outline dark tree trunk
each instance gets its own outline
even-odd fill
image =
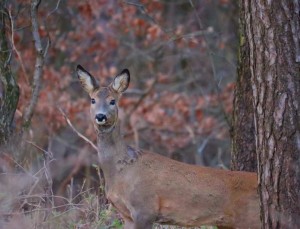
[[[289,1],[267,0],[269,1],[253,0],[251,1],[240,1],[243,8],[246,28],[246,35],[249,45],[250,68],[253,94],[254,114],[256,150],[258,154],[258,168],[259,190],[261,202],[261,214],[264,228],[300,228],[300,122],[300,26],[300,0]]]
[[[254,113],[251,80],[249,49],[249,42],[245,32],[246,23],[244,18],[245,10],[243,4],[240,4],[239,11],[239,42],[238,65],[237,79],[234,97],[234,104],[232,126],[232,150],[231,169],[233,170],[248,171],[257,172],[257,160],[255,140]]]
[[[0,146],[7,143],[9,138],[12,133],[12,123],[16,109],[19,97],[19,89],[17,84],[11,72],[10,67],[10,63],[9,63],[11,51],[8,45],[6,35],[5,20],[7,16],[5,9],[5,0],[0,0]]]

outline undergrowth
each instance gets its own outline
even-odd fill
[[[0,229],[17,229],[21,228],[36,229],[119,229],[123,228],[122,219],[115,209],[106,201],[103,190],[103,187],[99,186],[95,188],[86,187],[88,182],[83,182],[76,193],[72,178],[70,184],[67,185],[65,195],[59,195],[53,191],[53,183],[50,166],[53,160],[46,156],[44,161],[39,169],[27,169],[12,159],[14,166],[8,166],[4,158],[0,153]],[[156,225],[152,228],[159,229],[180,229],[181,227]],[[204,229],[208,228],[212,229],[213,227],[201,227]]]

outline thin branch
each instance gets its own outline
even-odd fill
[[[24,74],[25,78],[27,84],[29,84],[29,78],[25,68],[23,60],[21,55],[17,48],[16,49],[14,38],[14,34],[15,30],[14,25],[14,20],[11,13],[11,9],[9,9],[8,12],[8,16],[10,21],[11,31],[11,41],[13,52],[14,50],[16,54],[21,66],[21,68]]]
[[[189,39],[199,36],[203,36],[214,33],[212,29],[208,29],[206,30],[200,30],[190,33],[179,35],[174,34],[173,37],[170,38],[169,41],[174,41],[182,39]]]
[[[140,12],[140,13],[148,19],[154,24],[159,26],[159,27],[165,34],[169,34],[168,31],[158,24],[156,20],[147,12],[147,10],[143,4],[136,3],[128,1],[125,1],[123,2],[129,5],[135,6]]]
[[[56,7],[51,11],[50,11],[46,17],[47,18],[53,14],[54,12],[58,10],[61,0],[58,0],[56,4]]]
[[[46,207],[48,207],[47,205],[51,203],[53,208],[53,192],[52,188],[53,182],[51,174],[49,165],[53,160],[53,155],[51,151],[47,151],[40,147],[36,144],[35,143],[30,141],[25,141],[28,143],[32,145],[38,149],[43,152],[44,158],[44,167],[43,165],[44,174],[47,184],[43,185],[45,186],[46,197],[43,202],[45,203]],[[36,185],[38,184],[39,180],[38,178],[34,184],[29,191],[28,195],[31,195]],[[26,198],[23,202],[23,203],[19,209],[22,209],[28,201]],[[49,214],[46,214],[44,220],[46,219]]]
[[[47,25],[46,21],[45,23],[46,19],[44,22],[44,23],[47,34],[47,38],[48,38],[44,53],[44,58],[45,58],[48,52],[48,50],[51,45],[51,39]]]
[[[144,100],[150,95],[158,81],[158,75],[153,73],[151,70],[151,75],[152,73],[155,77],[153,81],[151,83],[147,90],[140,96],[138,100],[133,106],[126,114],[124,120],[124,122],[126,126],[130,123],[129,120],[132,115]],[[133,125],[132,128],[134,130],[134,134],[136,146],[138,146],[138,129],[136,129]]]
[[[214,62],[212,56],[212,51],[208,41],[208,39],[205,33],[203,37],[205,42],[206,43],[209,56],[210,62],[211,62],[211,66],[213,73],[213,75],[216,81],[217,75],[217,74]],[[202,30],[204,26],[203,26],[200,16],[199,16],[195,6],[192,0],[189,0],[190,4],[193,9],[194,10],[198,25],[199,25],[200,29],[201,30]]]
[[[66,186],[70,183],[70,195],[69,202],[73,202],[71,201],[75,198],[73,198],[72,189],[73,191],[72,185],[73,187],[72,181],[75,175],[78,174],[78,173],[84,164],[84,159],[86,156],[86,150],[82,150],[78,156],[76,162],[72,165],[73,169],[72,170],[66,178],[61,182],[60,186],[59,190],[60,189],[64,190]]]
[[[27,143],[30,144],[39,150],[43,152],[43,154],[48,154],[48,152],[42,148],[40,147],[35,143],[31,141],[26,140]],[[50,156],[51,158],[54,156]]]
[[[138,100],[130,110],[128,113],[128,117],[130,117],[134,111],[138,108],[143,101],[153,90],[158,80],[158,79],[157,75],[155,78],[148,89],[147,88],[146,92],[141,95]]]
[[[31,24],[27,25],[17,28],[14,29],[15,32],[23,30],[28,28],[32,26],[30,25]]]
[[[98,150],[95,144],[82,134],[76,129],[69,119],[65,113],[62,109],[58,107],[58,108],[60,112],[63,116],[65,119],[67,123],[76,134],[81,138],[88,143],[98,152]]]
[[[220,95],[220,89],[217,78],[218,78],[217,75],[216,67],[213,58],[213,53],[208,41],[207,34],[204,33],[203,36],[204,40],[206,44],[209,58],[210,61],[213,74],[215,86],[216,86],[217,96],[222,112],[224,116],[225,120],[230,128],[231,128],[231,122],[225,111],[224,105]],[[203,25],[201,19],[193,2],[193,0],[189,0],[190,4],[193,9],[194,10],[197,22],[200,28],[200,30],[203,30]]]
[[[45,58],[48,52],[49,48],[51,45],[51,41],[50,36],[47,30],[47,34],[48,38],[44,53],[44,58]]]
[[[41,1],[39,0],[32,0],[31,3],[31,18],[32,34],[36,51],[37,54],[36,59],[35,68],[33,77],[32,88],[32,95],[29,104],[25,110],[23,118],[23,129],[22,127],[23,132],[30,125],[32,116],[37,103],[39,94],[41,87],[42,76],[43,72],[44,60],[44,53],[39,32],[38,13],[38,7]]]

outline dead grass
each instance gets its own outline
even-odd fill
[[[78,229],[89,228],[122,228],[121,219],[113,208],[104,201],[104,196],[98,196],[93,188],[85,187],[85,181],[81,186],[79,192],[74,193],[73,181],[68,185],[66,191],[67,195],[63,196],[54,193],[52,188],[53,184],[50,168],[54,160],[45,152],[44,158],[41,168],[35,169],[31,166],[29,170],[25,168],[15,160],[9,156],[4,154],[0,154],[0,171],[0,228],[11,229],[27,228],[34,229],[57,229],[74,228]],[[12,163],[9,167],[6,162],[7,157]]]
[[[66,195],[59,195],[53,192],[53,173],[50,172],[51,165],[55,160],[45,151],[43,162],[39,163],[41,167],[37,169],[33,169],[34,166],[30,166],[30,169],[26,169],[20,164],[11,158],[12,163],[9,167],[5,160],[0,160],[0,229],[17,229],[21,228],[38,229],[96,229],[123,228],[122,221],[115,209],[105,201],[104,195],[97,194],[96,190],[85,186],[85,181],[82,183],[79,191],[74,192],[73,179],[67,186]],[[154,229],[182,229],[182,227],[155,225]],[[201,227],[204,228],[214,228],[212,227]],[[3,155],[0,154],[1,159]],[[104,189],[100,187],[97,189]]]

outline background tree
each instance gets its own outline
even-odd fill
[[[240,1],[242,16],[242,37],[245,33],[245,38],[242,43],[246,44],[249,48],[248,56],[242,60],[247,74],[242,76],[247,78],[250,69],[253,98],[256,150],[258,154],[258,170],[259,190],[261,202],[261,213],[264,228],[300,228],[300,222],[299,218],[300,212],[300,114],[300,79],[300,28],[299,1],[264,1],[255,0],[251,1]],[[248,89],[244,92],[248,95]],[[250,83],[246,83],[247,88]]]
[[[8,140],[12,133],[12,125],[19,98],[19,89],[16,81],[11,71],[10,67],[11,53],[11,49],[7,40],[7,30],[6,32],[7,21],[9,21],[8,11],[6,9],[5,4],[6,0],[1,0],[0,3],[0,146],[7,144]]]
[[[0,2],[1,30],[1,46],[0,71],[1,75],[0,80],[0,116],[1,114],[0,123],[0,145],[6,145],[8,141],[12,136],[12,124],[19,99],[19,88],[14,75],[10,68],[10,62],[15,52],[18,59],[19,57],[22,68],[26,73],[26,71],[23,65],[22,57],[15,45],[15,18],[12,14],[12,5],[8,6],[5,0]],[[39,96],[43,71],[44,61],[49,45],[49,38],[47,45],[43,48],[39,32],[38,13],[38,8],[42,0],[32,0],[30,6],[30,16],[28,21],[30,22],[33,42],[36,53],[35,54],[36,58],[33,76],[30,81],[30,87],[32,91],[27,104],[22,115],[22,127],[19,132],[18,137],[15,135],[18,139],[24,132],[28,130]],[[10,42],[8,42],[6,31],[8,27],[10,30]],[[16,144],[16,141],[11,144]],[[27,80],[29,82],[28,77]]]
[[[250,66],[249,45],[249,41],[246,32],[246,28],[245,7],[240,0],[239,11],[239,40],[238,63],[237,77],[234,95],[233,106],[232,126],[231,133],[232,144],[231,157],[231,169],[234,170],[250,171],[254,172],[257,171],[257,158],[255,140],[254,112],[253,103]]]

